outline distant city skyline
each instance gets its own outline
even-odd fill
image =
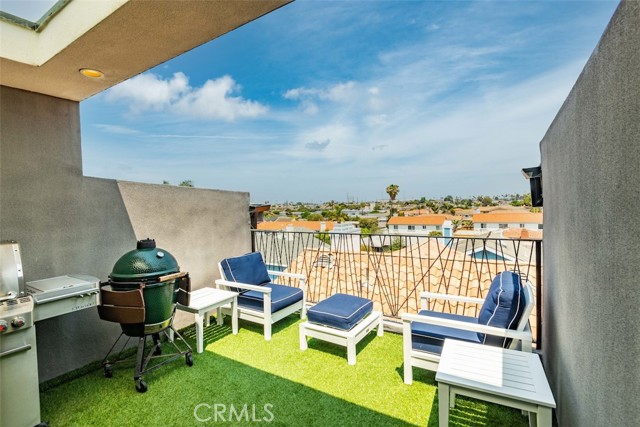
[[[252,203],[296,201],[312,202],[386,199],[385,186],[396,183],[400,188],[399,199],[437,198],[447,195],[494,195],[529,192],[520,170],[540,163],[538,145],[572,87],[614,11],[618,2],[394,1],[301,1],[295,2],[81,103],[84,175],[156,183],[192,180],[196,187],[250,192]]]

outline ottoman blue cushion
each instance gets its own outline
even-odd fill
[[[350,330],[361,320],[373,311],[373,302],[368,299],[346,294],[336,294],[320,302],[308,310],[307,314],[309,322],[344,330]]]
[[[271,296],[271,313],[276,312],[283,308],[302,300],[303,296],[303,291],[298,288],[271,283],[268,283],[262,286],[272,289]],[[238,296],[238,305],[244,307],[256,310],[263,311],[264,307],[264,293],[253,291],[246,291]]]
[[[476,332],[463,330],[418,322],[412,322],[411,326],[412,338],[412,348],[418,350],[436,354],[441,354],[445,339],[448,338],[477,343],[481,343]],[[447,313],[437,312],[426,310],[421,310],[418,314],[420,315],[462,321],[472,323],[477,323],[477,318]]]

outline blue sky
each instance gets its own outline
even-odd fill
[[[540,163],[539,143],[597,43],[618,2],[552,1],[311,1],[299,0],[81,103],[84,175],[156,183],[192,180],[196,187],[250,192],[252,202],[367,200],[387,198],[384,188],[393,183],[400,186],[399,199],[525,192],[529,190],[520,170]]]

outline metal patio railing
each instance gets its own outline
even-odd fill
[[[307,279],[307,301],[313,303],[336,293],[345,293],[373,299],[375,305],[387,318],[398,319],[403,312],[417,312],[420,308],[419,292],[428,291],[484,298],[490,284],[497,273],[507,270],[518,271],[534,284],[536,293],[536,308],[530,319],[536,345],[540,349],[541,343],[542,241],[536,240],[469,237],[435,237],[385,234],[363,235],[357,233],[278,231],[252,230],[253,247],[262,253],[269,268],[304,274]],[[480,308],[476,304],[434,302],[430,309],[474,316]]]

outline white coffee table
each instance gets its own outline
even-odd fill
[[[232,332],[235,336],[238,332],[237,297],[237,293],[229,291],[205,287],[192,292],[190,296],[190,303],[188,307],[177,303],[176,308],[179,310],[194,313],[195,317],[197,348],[197,353],[203,353],[203,330],[205,326],[209,326],[209,322],[210,312],[217,308],[216,316],[218,325],[222,325],[223,322],[221,308],[229,304],[231,308],[232,318]]]
[[[448,426],[449,408],[455,406],[455,395],[459,394],[523,410],[529,412],[529,422],[531,426],[552,427],[552,408],[557,407],[545,375],[539,356],[536,354],[447,339],[444,345],[436,377],[438,384],[439,414],[439,427]]]

